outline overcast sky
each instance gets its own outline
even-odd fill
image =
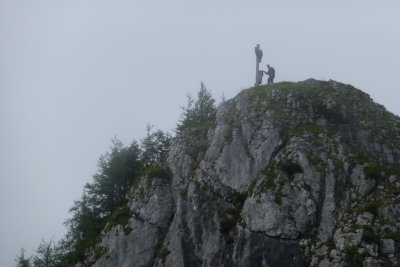
[[[0,238],[0,266],[11,266],[20,248],[25,247],[30,255],[42,239],[59,238],[65,234],[63,224],[74,201],[80,197],[83,186],[96,171],[98,157],[109,149],[114,134],[126,144],[144,137],[147,122],[168,132],[175,127],[188,93],[195,95],[202,80],[218,100],[223,92],[228,99],[254,84],[255,61],[254,46],[259,43],[264,53],[262,68],[268,63],[276,68],[276,81],[297,81],[313,78],[327,80],[331,79],[351,84],[371,95],[373,99],[395,114],[400,115],[400,25],[399,21],[400,1],[354,1],[238,1],[226,0],[200,1],[44,0],[0,0]]]

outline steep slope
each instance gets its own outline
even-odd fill
[[[103,232],[102,241],[88,253],[87,261],[77,266],[335,266],[397,266],[400,262],[400,119],[372,101],[368,95],[351,86],[332,81],[327,82],[310,79],[299,83],[281,83],[247,89],[219,107],[215,124],[206,137],[185,135],[177,138],[171,148],[168,163],[174,175],[153,175],[143,177],[138,185],[133,186],[129,196],[129,217],[123,224],[109,225]]]

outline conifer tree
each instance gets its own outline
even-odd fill
[[[201,86],[197,96],[197,100],[195,101],[190,97],[188,97],[188,102],[187,107],[183,107],[183,113],[181,117],[180,123],[178,123],[176,131],[178,134],[194,132],[206,133],[209,128],[215,120],[216,114],[216,109],[215,100],[212,96],[211,91],[207,90],[203,82],[201,82]]]
[[[144,167],[149,166],[153,164],[160,165],[165,165],[172,139],[171,135],[160,130],[154,131],[152,130],[152,126],[148,125],[147,128],[147,133],[146,137],[142,140],[141,145],[142,154],[141,155],[141,160]]]
[[[56,266],[57,258],[57,249],[56,247],[53,239],[52,239],[48,242],[47,242],[43,240],[42,241],[36,250],[36,254],[33,258],[33,263],[34,267],[52,267]]]
[[[20,251],[20,254],[16,256],[15,260],[16,264],[15,266],[18,267],[31,267],[31,265],[30,258],[25,258],[25,250],[23,247]]]
[[[114,139],[111,151],[100,157],[99,164],[99,172],[93,176],[93,182],[86,184],[85,188],[87,189],[91,204],[93,204],[94,208],[99,209],[102,216],[108,216],[117,208],[122,205],[125,200],[125,195],[130,187],[134,178],[140,174],[142,170],[142,164],[140,161],[140,156],[141,152],[139,146],[136,142],[133,142],[130,147],[124,147],[120,140]]]

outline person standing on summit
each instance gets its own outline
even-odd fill
[[[265,71],[263,72],[269,76],[268,79],[268,84],[273,84],[273,81],[275,77],[275,69],[271,66],[268,64],[267,66],[268,70],[266,73]]]

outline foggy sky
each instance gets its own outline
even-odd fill
[[[34,0],[0,0],[0,266],[11,266],[20,248],[25,247],[30,255],[42,239],[59,238],[65,234],[63,224],[74,201],[80,197],[83,186],[96,171],[99,156],[109,150],[114,134],[126,144],[144,137],[147,122],[164,131],[171,131],[177,123],[188,93],[195,96],[202,80],[218,101],[223,92],[228,99],[254,84],[255,59],[254,46],[259,43],[264,53],[262,68],[268,63],[276,68],[276,81],[297,81],[313,78],[327,80],[331,79],[351,84],[369,94],[376,101],[395,114],[400,114],[400,74],[400,44],[399,1],[343,1],[178,1]]]

